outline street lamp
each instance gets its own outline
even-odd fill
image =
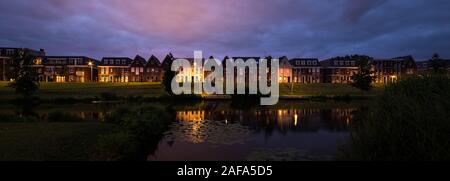
[[[91,73],[90,79],[92,79],[89,81],[93,82],[93,65],[92,61],[89,61],[88,64],[89,65],[91,69],[90,73]]]

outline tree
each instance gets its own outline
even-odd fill
[[[353,83],[351,85],[355,87],[364,91],[370,90],[372,87],[372,83],[374,79],[374,77],[370,74],[372,74],[371,70],[371,66],[370,62],[371,58],[366,56],[358,56],[358,60],[359,64],[358,68],[358,72],[352,76]]]
[[[28,99],[32,97],[35,92],[39,89],[39,85],[38,76],[36,72],[31,65],[32,65],[33,61],[36,57],[29,52],[29,50],[23,49],[19,49],[12,58],[12,69],[13,67],[12,76],[14,80],[7,86],[14,88],[16,93],[22,95],[24,99]]]
[[[172,54],[168,54],[165,58],[163,62],[163,66],[164,74],[163,78],[162,83],[166,92],[170,95],[172,96],[174,95],[171,89],[171,84],[172,80],[175,76],[176,74],[175,72],[171,70],[172,62],[173,62],[173,58]]]
[[[430,64],[431,67],[434,73],[445,73],[447,69],[447,64],[444,59],[443,61],[440,57],[439,54],[435,53],[434,53],[431,60],[429,60]]]

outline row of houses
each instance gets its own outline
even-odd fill
[[[133,59],[126,57],[105,57],[99,60],[85,56],[46,56],[45,52],[42,48],[41,50],[29,50],[37,57],[33,62],[33,66],[38,74],[40,81],[51,82],[159,82],[163,81],[164,71],[176,58],[170,53],[161,61],[153,55],[147,59],[137,55]],[[289,58],[285,56],[279,58],[279,83],[302,83],[306,84],[313,83],[350,83],[352,75],[358,71],[360,61],[358,56],[354,56],[336,57],[321,61],[315,58]],[[403,76],[412,75],[429,68],[421,62],[418,70],[416,62],[412,56],[405,56],[386,59],[371,59],[370,63],[374,74],[376,83],[387,83],[395,81]],[[20,48],[0,48],[0,72],[2,81],[6,81],[12,78],[9,73],[12,65],[11,58]],[[192,69],[179,71],[179,82],[188,82],[203,81],[208,73],[196,68],[193,58],[184,58],[194,65]],[[241,59],[245,60],[252,59],[259,61],[261,57],[231,57],[234,59]],[[222,62],[223,63],[229,57],[225,57]],[[268,60],[272,57],[264,57]],[[237,72],[234,76],[239,76]],[[209,60],[215,57],[210,57]]]

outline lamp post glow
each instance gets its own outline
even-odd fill
[[[89,65],[91,69],[90,73],[91,73],[90,79],[92,79],[89,81],[93,82],[93,65],[92,61],[89,61],[88,64]]]

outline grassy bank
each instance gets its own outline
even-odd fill
[[[89,160],[93,152],[94,145],[97,143],[97,138],[101,135],[109,133],[117,127],[111,124],[97,123],[53,123],[35,122],[33,123],[0,123],[0,160],[6,161],[9,160],[32,160],[36,161],[43,160]]]
[[[0,115],[0,160],[5,161],[18,161],[22,160],[31,161],[51,161],[55,160],[74,161],[97,160],[101,161],[110,160],[146,160],[147,155],[155,150],[157,145],[162,137],[162,133],[168,129],[168,125],[172,120],[174,113],[173,113],[161,106],[140,106],[132,108],[125,106],[113,109],[111,113],[106,114],[104,122],[92,121],[82,117],[61,112],[50,112],[46,118],[38,115],[21,116],[14,114],[10,114]]]
[[[123,97],[121,98],[140,96],[138,97],[154,98],[159,97],[165,95],[163,88],[160,83],[41,83],[40,88],[36,96],[44,100],[67,99],[87,99],[100,98],[104,94]],[[6,87],[8,82],[0,82],[0,100],[5,100],[5,101],[14,99],[16,96],[12,88]]]
[[[434,77],[416,77],[403,80],[398,83],[388,86],[381,96],[378,97],[371,105],[368,110],[362,112],[356,117],[351,130],[352,138],[350,144],[344,149],[342,159],[349,160],[401,160],[405,161],[422,160],[450,160],[450,114],[449,110],[450,104],[450,78],[443,76],[438,76]]]
[[[158,83],[40,83],[40,89],[36,96],[43,100],[62,100],[66,99],[73,100],[84,100],[101,99],[105,97],[114,99],[141,98],[158,98],[166,96],[166,94],[162,85]],[[363,92],[347,84],[294,84],[293,86],[290,84],[280,84],[280,95],[288,98],[301,97],[339,97],[346,96],[351,98],[354,97],[372,97],[381,93],[383,89],[381,85],[376,85],[371,91]],[[12,101],[16,96],[12,88],[7,87],[7,82],[0,82],[0,101]]]
[[[383,89],[383,85],[378,84],[373,86],[375,87],[369,91],[362,91],[350,85],[346,84],[336,84],[319,83],[315,84],[280,84],[280,96],[303,96],[318,97],[322,96],[326,97],[341,96],[375,96],[381,93]]]

